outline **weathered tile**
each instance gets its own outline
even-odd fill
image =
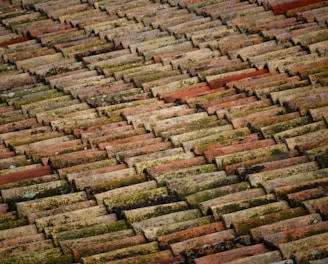
[[[214,198],[222,196],[229,194],[230,193],[235,193],[239,192],[244,191],[250,188],[250,186],[248,182],[240,182],[240,179],[236,176],[228,176],[230,177],[221,178],[221,182],[219,186],[215,188],[210,189],[197,192],[197,193],[186,196],[186,200],[189,204],[194,205],[200,204],[204,201],[204,205],[208,200],[216,199]]]
[[[309,212],[303,207],[297,207],[295,208],[289,208],[276,212],[265,214],[266,215],[255,216],[249,219],[243,220],[238,220],[233,221],[232,225],[234,229],[238,235],[244,235],[249,233],[252,229],[256,230],[256,228],[267,225],[273,224],[273,223],[288,219],[306,215]]]
[[[1,242],[1,247],[3,248],[8,247],[25,244],[27,243],[41,241],[45,239],[45,238],[44,234],[32,234],[26,236],[9,239],[6,239]]]
[[[134,231],[131,229],[124,229],[120,230],[114,231],[108,233],[98,234],[93,235],[85,237],[69,239],[65,240],[59,242],[61,248],[66,255],[74,254],[74,249],[75,247],[79,249],[85,245],[89,245],[112,241],[116,239],[119,239],[131,237],[135,235]]]
[[[96,205],[96,202],[93,200],[84,200],[86,201],[82,201],[75,203],[66,205],[51,209],[48,210],[35,212],[27,213],[26,217],[27,219],[29,224],[34,224],[38,218],[39,219],[40,219],[54,216],[58,214],[62,214],[73,211],[87,208],[92,207]]]
[[[85,257],[82,258],[83,263],[87,264],[90,263],[101,263],[106,261],[110,261],[127,258],[128,257],[139,255],[144,255],[158,252],[158,243],[156,242],[153,242],[149,243],[144,243],[133,246],[128,247],[111,251],[94,255],[93,256]]]
[[[318,223],[311,223],[305,226],[301,225],[292,229],[284,230],[278,232],[273,234],[268,234],[263,236],[263,240],[267,243],[271,245],[273,245],[278,248],[280,244],[303,238],[308,236],[309,235],[313,235],[322,233],[327,231],[328,227],[328,226],[327,222],[323,222],[319,221]]]
[[[133,166],[135,167],[137,172],[140,173],[144,171],[145,169],[157,166],[158,165],[169,163],[176,161],[187,160],[194,157],[194,154],[190,152],[184,152],[182,148],[176,148],[172,149],[169,149],[153,153],[154,154],[145,155],[141,155],[134,157],[126,159],[126,161],[129,166]]]
[[[255,54],[249,57],[248,59],[251,65],[256,67],[260,69],[264,68],[266,62],[272,59],[280,58],[282,59],[288,55],[291,54],[296,54],[303,55],[307,54],[303,51],[301,46],[297,45],[296,46],[292,46],[287,48],[278,48],[274,50],[261,54]]]
[[[231,154],[215,157],[215,161],[217,165],[222,170],[225,166],[238,163],[243,161],[250,160],[265,156],[270,156],[276,153],[276,154],[283,153],[288,151],[286,145],[284,144],[275,144],[277,145],[268,146],[252,150],[247,150]]]
[[[296,206],[301,205],[303,201],[310,200],[322,197],[325,195],[327,187],[326,186],[327,178],[306,182],[304,183],[305,189],[303,190],[299,190],[298,187],[300,187],[304,184],[299,184],[299,186],[291,186],[291,192],[286,195],[289,201],[292,206]],[[286,185],[286,187],[281,187],[283,193],[285,188],[288,189]],[[322,182],[323,186],[319,186]],[[277,188],[278,192],[280,188]],[[295,188],[294,190],[292,189]]]
[[[312,141],[326,138],[328,131],[326,128],[324,128],[313,132],[311,132],[301,135],[285,139],[287,145],[290,150],[294,149],[298,144],[301,144],[305,142],[305,141],[310,142]]]
[[[56,225],[56,222],[54,221],[54,225],[43,226],[45,227],[40,226],[40,230],[42,230],[42,228],[44,233],[45,233],[46,237],[52,237],[54,240],[54,242],[57,246],[62,237],[64,241],[69,235],[66,232],[71,230],[73,226],[76,226],[76,231],[79,232],[79,230],[92,227],[97,228],[97,226],[110,225],[117,223],[117,218],[115,214],[103,214],[97,215],[96,216],[97,212],[93,218],[86,218],[87,221],[82,220],[79,218],[74,220],[74,218],[70,219],[72,220],[71,222],[69,218],[67,222],[65,222],[65,221]],[[88,210],[89,209],[81,209],[84,210],[87,214]]]
[[[170,222],[164,226],[157,226],[149,228],[143,229],[144,235],[148,240],[152,240],[156,239],[157,241],[157,237],[163,235],[173,233],[178,231],[185,230],[191,228],[208,224],[212,222],[214,217],[210,216],[201,216],[190,219],[187,215],[182,221],[175,221],[174,223],[170,223]],[[183,211],[186,213],[189,211]]]
[[[322,217],[318,214],[311,214],[309,215],[300,216],[283,220],[275,222],[275,223],[264,225],[251,229],[250,232],[252,236],[256,241],[260,241],[260,239],[268,235],[272,235],[277,233],[280,232],[291,230],[298,227],[302,226],[304,228],[311,225],[316,224],[322,221]],[[280,244],[276,244],[275,246],[279,245]]]
[[[185,241],[189,239],[195,238],[225,230],[223,225],[222,222],[216,222],[214,223],[206,224],[201,226],[195,227],[180,231],[165,235],[157,237],[157,242],[158,240],[160,248],[165,248],[169,247],[169,245]]]
[[[252,256],[247,257],[239,259],[230,262],[228,262],[232,264],[253,263],[277,263],[282,260],[282,257],[280,252],[278,251],[280,250],[276,250],[270,252],[259,254]]]
[[[23,180],[36,178],[52,174],[52,168],[49,166],[42,166],[38,164],[36,165],[24,166],[19,169],[20,170],[14,171],[10,170],[3,173],[1,173],[0,182],[2,184],[6,184],[16,182]]]
[[[270,249],[266,248],[264,244],[255,244],[257,245],[247,246],[243,247],[229,250],[211,255],[205,256],[200,258],[196,258],[195,261],[196,264],[207,264],[215,262],[216,263],[225,263],[236,260],[242,258],[246,255],[247,256],[251,255],[253,256],[255,255],[267,253]]]
[[[257,206],[252,208],[246,209],[239,211],[226,214],[224,214],[221,216],[224,223],[227,228],[230,227],[233,222],[237,220],[244,220],[249,219],[260,214],[264,215],[268,213],[277,212],[288,208],[288,206],[287,202],[283,201],[278,201],[280,202],[274,202],[263,205]]]
[[[174,255],[180,255],[183,251],[191,249],[198,247],[200,247],[206,244],[211,244],[219,242],[217,241],[222,241],[231,239],[235,238],[235,234],[233,230],[229,229],[228,230],[224,230],[207,234],[193,238],[190,238],[186,240],[179,242],[171,244],[170,247]]]
[[[85,192],[76,192],[78,193],[73,193],[62,195],[58,195],[50,197],[43,198],[35,200],[28,201],[16,203],[18,215],[21,217],[25,216],[29,213],[37,212],[41,211],[48,210],[75,203],[80,202],[86,200],[86,196]]]
[[[310,162],[309,163],[307,159],[301,159],[301,163],[291,164],[288,163],[285,165],[282,164],[278,167],[269,168],[268,170],[260,171],[250,172],[247,177],[253,187],[259,186],[260,183],[272,179],[282,177],[287,177],[292,175],[295,173],[314,171],[318,169],[319,168],[317,163],[315,162]]]
[[[225,180],[225,174],[223,171],[198,173],[194,175],[183,176],[179,175],[179,171],[178,170],[175,176],[167,174],[157,177],[156,179],[159,184],[163,184],[165,181],[165,184],[171,192],[177,194],[179,197],[188,195],[202,191],[208,189],[214,188],[222,185]],[[201,166],[205,169],[205,166]]]
[[[59,180],[58,181],[54,181],[43,183],[36,184],[28,186],[17,187],[8,189],[1,190],[1,195],[4,201],[20,201],[29,200],[52,195],[68,193],[68,192],[72,191],[71,185],[70,187],[65,180]]]
[[[253,135],[255,136],[248,141],[247,140],[243,143],[233,144],[231,144],[227,146],[221,146],[216,148],[212,148],[204,152],[204,154],[206,158],[209,162],[213,162],[214,158],[222,155],[225,155],[238,152],[243,151],[259,148],[267,146],[273,145],[276,143],[272,140],[256,140],[258,139],[257,135]]]
[[[96,200],[99,205],[103,204],[104,199],[107,199],[113,197],[117,197],[119,200],[119,197],[126,193],[135,193],[143,191],[150,190],[157,188],[157,185],[155,181],[148,181],[146,182],[118,188],[104,192],[96,194],[95,195]]]
[[[213,214],[216,219],[220,219],[220,216],[224,214],[231,213],[235,211],[246,209],[247,209],[253,206],[258,206],[272,202],[275,202],[276,200],[275,196],[268,194],[270,195],[265,195],[253,197],[245,197],[246,199],[239,200],[235,201],[227,202],[220,205],[212,205],[210,208],[213,213]],[[248,193],[246,192],[245,192],[246,195]],[[251,191],[247,192],[251,193]]]
[[[162,250],[164,251],[159,251],[154,253],[142,255],[137,255],[133,257],[130,257],[114,261],[112,261],[109,263],[116,264],[125,263],[127,264],[132,262],[137,263],[146,263],[144,262],[153,263],[161,263],[161,262],[164,258],[164,264],[167,258],[170,262],[171,260],[173,261],[181,259],[182,258],[173,258],[170,250]]]
[[[84,244],[80,246],[78,245],[74,246],[72,249],[75,261],[77,261],[81,260],[81,258],[105,252],[109,252],[110,251],[115,250],[126,247],[133,246],[144,243],[146,243],[146,241],[144,237],[140,235],[136,235],[138,236],[130,236],[125,238],[117,239],[105,242],[88,244]]]
[[[314,235],[304,238],[290,242],[287,242],[279,245],[279,248],[284,258],[288,258],[292,257],[293,253],[296,251],[300,252],[300,248],[301,249],[305,250],[310,248],[314,249],[324,245],[326,244],[327,233],[323,233],[323,234]]]
[[[309,124],[305,124],[302,126],[295,127],[284,131],[279,132],[273,135],[274,138],[276,142],[282,142],[285,141],[286,143],[288,138],[293,138],[304,135],[321,130],[326,128],[325,122],[321,121],[317,121],[319,122],[314,122]],[[302,144],[302,143],[298,143],[297,146],[303,145]],[[306,143],[310,143],[312,141],[310,141]],[[300,148],[299,151],[301,150]]]
[[[68,263],[72,262],[72,260],[71,256],[67,256],[63,255],[61,250],[58,248],[50,248],[52,249],[47,249],[39,251],[27,251],[23,253],[10,257],[2,259],[2,262],[7,264],[8,263],[31,262],[40,261],[38,262],[51,261],[60,261],[63,263]]]
[[[273,192],[274,188],[300,183],[304,181],[308,181],[323,178],[325,177],[327,172],[327,168],[306,172],[302,172],[298,173],[295,175],[266,181],[261,184],[265,189],[267,193]]]
[[[38,251],[38,250],[42,251],[43,250],[51,249],[53,248],[53,244],[51,240],[49,239],[45,240],[27,243],[23,245],[18,245],[4,248],[0,249],[1,254],[7,258],[13,257],[19,255],[21,254],[19,253]]]
[[[0,230],[0,236],[2,240],[12,239],[26,236],[34,234],[37,234],[37,230],[35,225],[31,224],[33,225],[26,225],[19,227],[12,228],[3,230]]]
[[[111,189],[140,182],[140,181],[144,181],[145,177],[136,175],[134,168],[128,168],[124,169],[97,174],[90,175],[84,176],[74,179],[74,184],[78,190],[82,190],[86,188],[90,188],[94,191],[98,189],[102,190]]]

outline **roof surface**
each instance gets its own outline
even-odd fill
[[[328,27],[328,2],[317,0],[189,0],[181,1],[123,0],[60,0],[56,1],[34,0],[2,0],[0,7],[0,263],[160,263],[164,264],[261,263],[328,263]]]

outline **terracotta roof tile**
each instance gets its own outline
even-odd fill
[[[289,10],[305,6],[307,5],[316,3],[321,2],[321,0],[317,0],[307,1],[302,0],[300,1],[286,1],[288,2],[282,1],[265,1],[270,3],[269,4],[270,8],[274,11],[275,15],[278,15],[284,13]]]
[[[26,166],[20,167],[18,171],[12,171],[14,172],[9,171],[3,175],[1,177],[1,184],[5,184],[9,183],[23,180],[28,179],[42,177],[42,176],[52,174],[52,170],[50,166],[42,166],[36,165],[38,166],[33,165],[35,166]]]
[[[312,249],[319,248],[319,252],[321,247],[325,245],[325,241],[324,241],[327,235],[327,233],[322,233],[324,234],[320,234],[311,236],[294,241],[291,242],[287,242],[279,245],[279,248],[285,258],[291,257],[293,253],[295,246],[299,248],[304,248],[305,251],[303,256],[301,256],[305,258],[311,256],[309,251],[310,247]],[[322,248],[322,252],[326,251],[324,250],[326,249]]]
[[[121,259],[123,259],[127,257],[135,256],[139,255],[139,256],[158,252],[158,246],[157,242],[152,242],[150,243],[146,243],[128,247],[111,251],[94,255],[89,257],[86,257],[82,258],[83,263],[100,263],[106,261],[111,261]]]
[[[233,221],[232,225],[234,229],[238,235],[244,235],[250,233],[250,230],[257,230],[257,228],[265,227],[266,226],[270,227],[272,223],[273,224],[277,222],[292,218],[303,216],[307,214],[307,210],[303,207],[298,207],[294,208],[287,208],[287,209],[259,216],[255,216],[249,219],[243,220],[238,220]]]
[[[255,245],[249,246],[233,249],[227,251],[206,256],[200,258],[196,258],[195,261],[196,264],[217,263],[223,263],[232,261],[237,260],[246,256],[251,256],[260,254],[264,254],[270,250],[263,245],[265,244],[257,244]]]
[[[206,244],[213,244],[219,242],[217,241],[222,241],[230,239],[234,239],[235,235],[234,231],[230,229],[226,230],[225,230],[203,235],[193,238],[187,239],[187,240],[171,244],[170,246],[172,251],[174,255],[178,255],[182,253],[183,251],[191,249],[198,247],[200,247]]]
[[[51,236],[54,248],[38,250],[50,241],[37,234],[3,240],[3,251],[20,253],[0,259],[3,263],[46,261],[54,258],[63,263],[82,262],[140,263],[154,261],[158,263],[192,262],[214,258],[221,254],[234,263],[295,261],[300,262],[325,257],[326,245],[287,255],[289,244],[312,238],[319,243],[321,233],[326,234],[324,224],[314,224],[300,230],[301,223],[284,231],[290,234],[289,240],[284,240],[284,234],[273,234],[273,225],[316,214],[323,219],[327,219],[326,192],[327,143],[325,138],[326,77],[325,54],[326,6],[324,2],[297,2],[292,0],[224,1],[189,0],[185,1],[111,1],[45,1],[25,0],[21,3],[13,1],[14,7],[4,9],[0,15],[2,26],[0,70],[1,153],[0,172],[5,183],[1,185],[1,206],[0,229],[10,230],[36,223],[41,234]],[[250,237],[252,230],[269,226],[264,248]],[[236,246],[240,251],[260,247],[270,251],[234,259]],[[29,253],[19,252],[29,239],[33,242]],[[158,224],[166,219],[171,219],[168,225]]]
[[[3,240],[1,244],[2,248],[9,247],[17,245],[21,245],[27,243],[41,241],[45,239],[45,238],[44,234],[32,234],[26,236],[15,238]]]
[[[248,177],[252,186],[257,186],[262,182],[263,182],[277,178],[284,177],[286,177],[294,175],[295,173],[299,173],[309,171],[314,171],[319,168],[316,162],[308,162],[306,163],[288,166],[283,168],[279,168],[264,172],[249,174]]]
[[[244,220],[249,219],[260,214],[264,215],[268,213],[277,212],[288,208],[288,204],[284,201],[280,201],[278,202],[272,202],[265,205],[261,205],[239,211],[226,214],[224,214],[221,216],[224,223],[227,228],[231,226],[234,221],[240,220]]]
[[[134,168],[128,168],[119,170],[101,173],[79,177],[74,179],[74,185],[78,190],[82,190],[90,186],[94,192],[97,188],[103,190],[115,187],[125,186],[127,183],[131,184],[143,181],[145,177],[138,177],[135,172]]]
[[[61,206],[75,203],[79,202],[84,201],[86,200],[86,196],[84,192],[80,192],[76,193],[72,193],[63,195],[59,195],[51,197],[48,197],[40,199],[22,202],[16,204],[17,206],[17,212],[20,217],[25,216],[30,213],[53,209]],[[52,204],[51,201],[55,201],[54,200],[58,201]]]
[[[304,177],[303,180],[306,181],[314,180],[319,179],[325,177],[326,171],[325,169],[319,169],[321,170],[307,172],[303,173],[298,173],[295,175],[273,180],[269,180],[263,183],[262,184],[262,185],[268,193],[274,191],[275,188],[290,185],[296,184],[300,183],[296,176],[300,177]]]
[[[127,224],[123,221],[118,221],[110,220],[103,223],[101,223],[102,220],[100,216],[100,219],[97,219],[99,223],[90,223],[90,225],[85,225],[82,227],[78,229],[63,231],[64,232],[55,233],[51,234],[52,237],[55,244],[58,246],[61,241],[62,241],[81,238],[98,235],[106,233],[114,232],[122,230],[127,229]]]
[[[29,212],[26,217],[28,219],[28,223],[33,224],[39,219],[50,217],[54,216],[58,214],[64,214],[65,212],[69,212],[82,209],[91,207],[96,205],[96,202],[93,200],[85,200],[71,204],[61,206],[57,208],[49,209],[49,210],[33,212]]]
[[[283,220],[270,224],[251,229],[250,232],[252,234],[253,238],[257,240],[258,241],[263,238],[267,236],[271,236],[275,235],[279,232],[282,232],[292,230],[299,226],[299,223],[302,223],[303,228],[306,228],[311,225],[316,224],[322,221],[322,220],[319,214],[312,214],[308,215],[300,216]],[[280,243],[276,244],[272,244],[276,246],[280,244]],[[283,243],[288,241],[281,241]]]
[[[26,251],[30,252],[32,251],[52,249],[53,247],[52,241],[50,239],[46,239],[48,240],[39,241],[28,243],[24,245],[19,245],[10,247],[6,247],[6,248],[1,250],[1,253],[7,258],[9,258],[15,256],[20,253]]]

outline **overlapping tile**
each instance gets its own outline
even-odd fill
[[[265,263],[325,261],[326,254],[327,186],[327,101],[326,2],[321,0],[310,1],[274,0],[252,1],[227,0],[223,1],[153,1],[149,0],[131,1],[47,1],[25,0],[12,2],[13,8],[6,5],[1,14],[0,63],[1,119],[0,178],[0,234],[7,236],[1,242],[2,252],[9,252],[2,263],[33,263],[54,259],[62,263],[150,263],[156,261],[160,263],[216,263],[218,259],[235,263]],[[314,218],[319,221],[302,227],[304,220]],[[20,252],[27,246],[30,252]]]

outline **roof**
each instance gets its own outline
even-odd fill
[[[187,0],[183,1],[129,0],[55,0],[5,0],[0,2],[0,251],[0,263],[197,263],[276,263],[328,263],[328,214],[328,66],[328,4],[322,0]]]

